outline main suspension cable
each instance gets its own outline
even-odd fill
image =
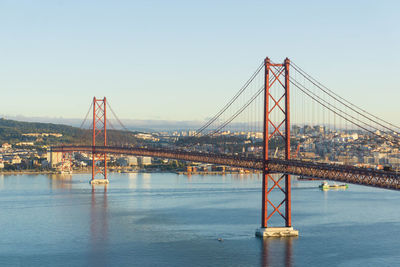
[[[125,126],[117,116],[116,114],[112,108],[108,100],[107,103],[107,104],[111,111],[114,116],[114,117],[120,125],[125,131],[131,131],[126,127]]]
[[[196,131],[195,135],[197,135],[204,131],[204,130],[214,122],[231,106],[237,99],[247,88],[259,73],[263,68],[264,64],[265,63],[261,63],[260,65],[253,74],[250,78],[235,95],[223,108],[206,123]]]
[[[82,129],[83,125],[85,124],[89,114],[93,106],[93,102],[92,102],[86,114],[84,119],[79,128]]]
[[[391,126],[395,128],[400,129],[400,127],[395,125],[380,118],[372,114],[352,103],[342,97],[331,90],[330,89],[319,82],[317,80],[307,73],[292,61],[291,62],[293,68],[305,78],[325,93],[334,99],[338,102],[355,112],[359,115],[369,120],[374,122],[380,126],[386,129],[394,132],[399,135],[400,135],[400,133],[376,121],[377,120],[378,120]],[[369,117],[365,115],[366,114],[372,117],[372,118]]]
[[[327,105],[321,102],[320,100],[313,96],[305,90],[301,88],[303,86],[299,85],[298,86],[298,81],[292,81],[294,80],[289,78],[290,82],[296,87],[308,96],[313,100],[329,110],[346,121],[351,123],[356,126],[376,136],[385,140],[385,141],[392,142],[394,141],[398,144],[400,144],[397,140],[397,143],[396,140],[391,140],[368,129],[357,123],[353,121],[336,111],[331,108]]]

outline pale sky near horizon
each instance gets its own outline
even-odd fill
[[[106,96],[121,119],[202,120],[212,115],[228,101],[248,78],[263,59],[267,56],[278,62],[288,57],[340,95],[371,112],[400,125],[400,50],[400,1],[283,1],[185,1],[70,1],[64,0],[11,1],[0,0],[0,115],[17,115],[45,117],[84,118],[93,96]]]

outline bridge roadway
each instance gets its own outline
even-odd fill
[[[400,173],[390,171],[376,170],[345,165],[330,164],[299,160],[269,159],[266,164],[266,168],[272,173],[281,173],[309,177],[313,177],[322,179],[363,185],[391,189],[400,190]],[[52,152],[83,152],[132,155],[181,160],[186,161],[216,164],[251,169],[262,170],[263,166],[262,159],[250,157],[242,157],[230,155],[217,154],[201,152],[192,152],[177,150],[147,148],[100,146],[58,146],[50,148]]]

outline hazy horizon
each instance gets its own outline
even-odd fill
[[[204,125],[208,121],[189,121],[167,120],[137,120],[129,119],[123,121],[124,126],[129,130],[149,132],[162,131],[180,131],[197,130]],[[29,122],[50,123],[67,125],[75,127],[80,127],[82,123],[83,119],[74,118],[52,117],[29,117],[21,115],[16,116],[0,115],[0,119],[3,118],[9,120],[13,120],[25,122]],[[335,125],[330,125],[326,123],[313,123],[292,123],[292,127],[297,126],[301,127],[306,125],[311,126],[315,126],[319,125],[333,129],[333,128],[342,129],[339,127],[335,127]],[[232,123],[230,128],[224,130],[239,131],[246,131],[245,127],[247,123],[239,122]],[[114,119],[110,119],[114,127],[119,130],[123,130],[122,126],[115,127],[119,123]],[[87,121],[82,128],[88,128],[92,119],[88,119],[89,123]],[[360,130],[354,126],[348,128],[342,127],[343,129],[350,130]],[[262,129],[263,128],[259,127],[256,129],[248,129],[249,131],[256,130],[261,133]],[[259,122],[260,126],[263,122]],[[114,129],[109,126],[109,128]]]

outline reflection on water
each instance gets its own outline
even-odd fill
[[[90,266],[106,266],[107,264],[108,236],[109,232],[108,225],[108,208],[107,189],[107,185],[92,185],[91,195],[90,218],[90,241],[89,245],[90,249],[90,256],[88,257]]]
[[[137,184],[136,186],[138,174],[136,173],[129,173],[127,174],[128,176],[128,186],[130,189],[134,189],[137,188]]]
[[[293,242],[299,238],[297,237],[287,237],[283,238],[265,238],[259,241],[262,243],[261,260],[261,266],[284,266],[289,267],[293,266]]]
[[[151,174],[147,173],[140,173],[142,174],[134,173],[129,173],[128,176],[128,180],[129,188],[132,189],[151,189]]]
[[[65,189],[70,190],[72,187],[72,175],[70,174],[48,174],[47,177],[49,178],[50,188],[54,190],[57,189]]]
[[[243,180],[248,179],[252,180],[254,179],[258,180],[262,178],[262,174],[260,173],[240,173],[236,174],[231,174],[231,178],[235,180]]]

